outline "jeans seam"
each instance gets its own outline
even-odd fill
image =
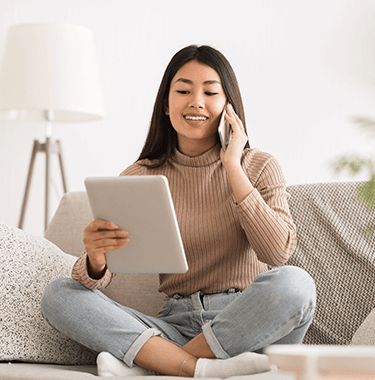
[[[165,299],[163,303],[163,304],[160,308],[157,314],[157,318],[160,318],[167,317],[170,313],[173,306],[174,301],[176,301],[172,298],[167,299],[169,300]],[[164,309],[162,313],[161,312],[164,307],[167,302],[167,304],[165,310]]]

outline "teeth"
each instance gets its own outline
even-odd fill
[[[207,117],[197,116],[185,116],[184,115],[185,119],[189,120],[198,121],[203,121],[207,119]]]

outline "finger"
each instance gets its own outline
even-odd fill
[[[235,112],[232,105],[228,103],[226,117],[227,117],[227,121],[231,124],[233,131],[240,130],[244,130],[243,125],[241,120]]]
[[[97,241],[96,242],[95,247],[97,248],[101,248],[113,246],[117,246],[117,247],[125,245],[129,240],[128,238],[117,238],[115,239],[104,239]]]
[[[110,245],[116,245],[121,243],[122,241],[129,240],[129,238],[125,237],[105,237],[98,239],[94,239],[87,237],[84,240],[85,246],[91,248],[102,247]]]
[[[109,240],[104,240],[99,243],[101,244],[91,244],[93,245],[88,244],[86,247],[86,250],[89,254],[89,256],[97,256],[112,250],[116,250],[121,248],[126,245],[129,241],[129,239],[107,239]]]
[[[119,230],[111,231],[106,230],[102,231],[97,231],[87,232],[86,230],[83,236],[83,243],[84,243],[86,248],[87,248],[98,245],[99,242],[103,240],[122,239],[127,238],[128,234],[129,235],[128,231]]]
[[[227,109],[227,113],[229,113],[235,120],[241,124],[242,124],[242,121],[241,120],[235,111],[232,105],[233,104],[228,104]]]
[[[119,244],[121,240],[129,240],[127,237],[129,232],[120,230],[114,231],[102,231],[87,233],[84,235],[83,240],[86,250],[102,246],[106,246],[115,244]]]
[[[85,230],[89,231],[108,230],[114,230],[118,229],[118,225],[115,224],[111,222],[102,220],[100,219],[96,219],[88,225],[85,229]]]
[[[90,252],[90,256],[95,257],[97,257],[111,251],[116,250],[120,248],[122,248],[118,246],[114,245],[113,246],[101,247],[93,249]]]
[[[88,234],[90,235],[92,239],[97,240],[112,238],[126,238],[129,234],[129,232],[124,230],[113,230],[115,231],[107,230],[100,230]]]

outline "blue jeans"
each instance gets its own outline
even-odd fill
[[[77,281],[65,278],[53,281],[46,289],[41,302],[42,315],[50,325],[86,346],[98,352],[107,351],[131,367],[138,352],[151,336],[159,336],[181,347],[202,332],[216,357],[223,359],[235,356],[245,351],[260,352],[266,347],[272,344],[300,344],[313,318],[316,294],[313,280],[306,272],[297,267],[285,266],[264,273],[256,277],[255,281],[242,292],[237,292],[233,289],[217,294],[204,294],[199,291],[189,296],[166,296],[157,317],[151,317],[119,304],[108,298],[100,291],[87,289]]]

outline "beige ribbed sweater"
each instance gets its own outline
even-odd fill
[[[198,157],[188,157],[176,151],[173,157],[161,167],[154,169],[143,166],[138,162],[127,168],[121,175],[165,175],[168,179],[188,263],[190,269],[184,274],[160,274],[160,290],[169,295],[177,293],[185,295],[201,290],[205,293],[216,293],[232,288],[243,290],[252,282],[257,275],[267,270],[267,264],[278,266],[284,263],[292,253],[296,244],[296,230],[290,215],[287,201],[289,196],[286,192],[284,176],[276,159],[270,155],[255,149],[246,149],[243,154],[242,165],[255,189],[251,193],[242,203],[236,204],[228,177],[220,159],[220,144]],[[113,275],[107,270],[103,278],[95,281],[89,277],[87,271],[87,255],[83,254],[77,261],[72,272],[73,277],[89,288],[103,288],[109,285]]]

